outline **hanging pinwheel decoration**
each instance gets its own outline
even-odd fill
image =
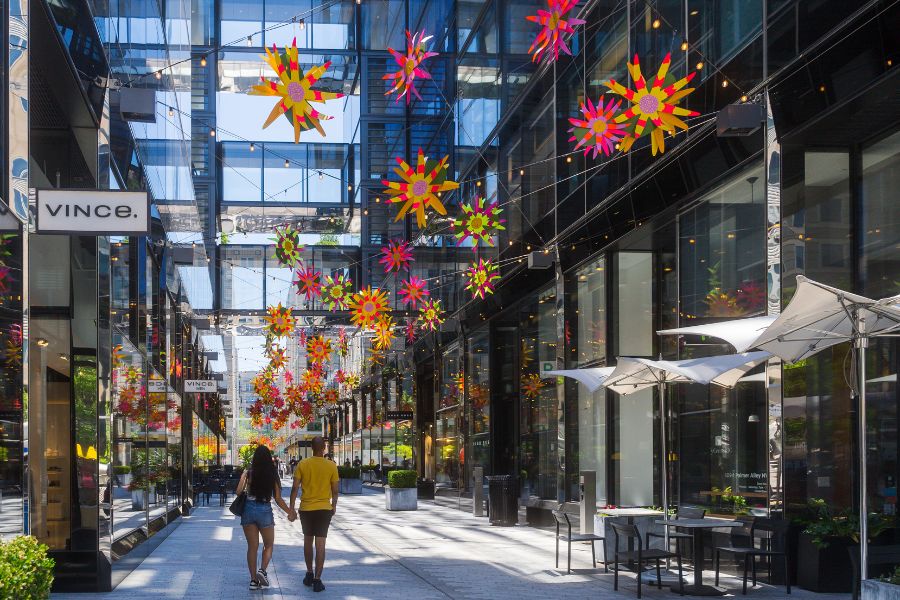
[[[334,375],[334,380],[338,385],[343,384],[346,378],[346,373],[341,369],[337,369]]]
[[[338,332],[338,352],[341,357],[346,357],[349,352],[349,346],[348,341],[345,330],[342,326]]]
[[[352,281],[343,272],[336,275],[326,275],[323,293],[323,302],[328,309],[332,311],[339,310],[346,310],[351,296]]]
[[[273,345],[266,353],[266,355],[269,359],[269,366],[273,371],[278,371],[285,367],[287,359],[286,349],[282,348],[277,345]]]
[[[339,394],[337,389],[333,388],[326,388],[323,394],[323,400],[326,406],[332,406],[337,404],[339,399]]]
[[[308,335],[306,329],[301,329],[299,333],[298,340],[298,342],[299,346],[304,347],[306,346]]]
[[[486,203],[485,198],[480,196],[471,203],[466,203],[461,206],[463,213],[460,217],[454,221],[453,226],[456,231],[457,244],[462,245],[467,239],[472,238],[473,251],[477,249],[478,243],[482,242],[494,248],[493,237],[500,231],[505,230],[503,224],[506,220],[498,218],[502,212],[497,201]]]
[[[300,261],[300,254],[304,248],[300,243],[300,235],[298,231],[289,225],[275,229],[275,256],[281,265],[290,268],[294,268]]]
[[[408,280],[401,282],[399,291],[401,300],[405,305],[409,305],[411,309],[416,309],[418,304],[424,301],[427,296],[429,296],[429,292],[425,286],[425,281],[415,276],[411,276]]]
[[[420,311],[419,320],[421,324],[422,328],[432,332],[437,330],[440,324],[444,322],[444,314],[441,305],[440,299],[430,299],[423,301]]]
[[[262,77],[263,84],[253,85],[249,95],[275,96],[280,98],[263,125],[264,129],[283,114],[292,124],[295,143],[299,143],[301,131],[314,128],[324,137],[325,133],[320,121],[334,118],[317,111],[310,103],[322,103],[326,101],[343,97],[342,93],[313,90],[312,86],[321,78],[330,67],[330,60],[323,65],[310,68],[305,74],[299,64],[299,57],[295,39],[290,47],[283,52],[279,52],[277,46],[273,45],[272,52],[267,47],[265,60],[279,77],[272,80]]]
[[[384,75],[382,79],[392,81],[395,85],[383,95],[389,95],[402,90],[395,100],[396,103],[405,96],[407,106],[413,94],[420,100],[422,99],[415,86],[415,78],[431,79],[430,74],[420,66],[427,59],[438,55],[438,53],[427,51],[425,45],[433,36],[426,36],[424,31],[412,34],[407,29],[406,34],[407,42],[406,53],[403,54],[389,47],[388,49],[401,69]]]
[[[315,368],[309,368],[304,371],[301,380],[301,387],[306,393],[313,394],[321,393],[324,384],[321,371]]]
[[[376,349],[384,351],[390,349],[394,336],[393,328],[394,324],[393,318],[388,315],[383,315],[375,322],[375,337],[372,343]]]
[[[383,352],[373,349],[371,353],[368,358],[369,364],[373,367],[383,365],[385,360],[385,356]]]
[[[524,396],[529,399],[533,399],[539,396],[544,384],[539,375],[533,372],[532,374],[522,377],[521,385]]]
[[[398,272],[402,269],[409,270],[410,262],[413,262],[413,255],[407,242],[400,240],[395,241],[391,240],[388,245],[381,248],[381,252],[382,256],[379,261],[383,266],[385,273]]]
[[[412,318],[407,318],[405,326],[405,335],[407,342],[411,344],[415,342],[417,326],[416,328],[416,319]]]
[[[293,331],[295,326],[295,321],[290,308],[284,307],[280,303],[276,306],[269,306],[267,310],[267,316],[265,317],[267,333],[274,337],[282,337],[290,335]]]
[[[369,286],[354,294],[349,306],[351,313],[351,322],[355,325],[361,327],[372,327],[380,316],[388,310],[388,305],[387,292],[379,289],[374,289]]]
[[[410,210],[415,213],[419,228],[426,226],[425,208],[430,207],[443,216],[447,214],[446,209],[436,194],[457,189],[460,184],[447,179],[448,155],[439,161],[427,160],[421,147],[417,155],[416,167],[412,167],[399,157],[394,158],[400,166],[393,169],[403,182],[381,181],[387,188],[386,193],[391,197],[388,201],[402,205],[395,220],[399,222]]]
[[[564,40],[564,34],[574,34],[574,26],[583,24],[587,21],[575,18],[564,19],[565,15],[577,5],[578,0],[547,0],[549,11],[543,10],[537,10],[538,14],[526,16],[527,20],[540,24],[541,30],[527,51],[532,54],[532,62],[539,62],[544,56],[548,56],[553,61],[557,61],[560,51],[572,55]]]
[[[321,296],[322,289],[321,278],[322,273],[311,268],[307,267],[302,267],[295,272],[296,278],[294,283],[298,288],[298,293],[304,296],[307,301]]]
[[[573,134],[568,141],[577,141],[575,151],[583,147],[585,157],[593,150],[593,158],[596,158],[601,152],[607,157],[615,150],[615,145],[623,139],[625,132],[620,124],[615,121],[622,101],[616,102],[610,100],[605,105],[602,95],[595,107],[590,98],[580,105],[584,119],[569,118],[569,122],[574,126],[567,131]]]
[[[306,346],[308,359],[312,364],[321,365],[329,360],[332,353],[331,342],[322,335],[317,335],[309,338]]]
[[[669,74],[671,55],[667,54],[649,87],[641,71],[638,55],[635,54],[633,63],[628,63],[628,70],[634,83],[634,90],[630,89],[611,79],[605,85],[615,93],[622,96],[631,103],[630,107],[615,118],[615,122],[619,124],[629,123],[624,128],[626,135],[620,143],[622,151],[628,151],[636,139],[650,133],[652,155],[664,152],[664,136],[666,132],[672,134],[678,129],[688,130],[688,125],[679,116],[685,117],[698,116],[700,113],[677,106],[678,102],[692,92],[694,88],[685,88],[697,72],[692,72],[685,77],[677,80]]]
[[[490,259],[486,260],[482,258],[477,263],[473,263],[465,273],[468,283],[467,289],[471,291],[473,295],[473,299],[478,298],[484,299],[486,294],[494,294],[495,282],[500,279],[497,267]]]

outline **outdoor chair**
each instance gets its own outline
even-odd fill
[[[641,570],[644,563],[655,563],[657,579],[657,588],[662,589],[661,568],[661,560],[675,558],[677,563],[679,583],[679,594],[684,596],[684,583],[680,550],[676,544],[676,553],[667,550],[644,548],[640,533],[636,525],[628,524],[611,523],[615,538],[614,561],[614,590],[618,591],[618,576],[620,563],[636,563],[637,583],[637,598],[642,598],[642,587]],[[620,535],[631,547],[636,546],[637,550],[630,550],[620,551]]]
[[[680,507],[677,512],[677,518],[682,519],[704,519],[706,510],[701,508],[689,507]],[[677,547],[683,540],[692,544],[693,536],[692,534],[679,531],[670,529],[668,536],[670,541],[674,539]],[[646,535],[646,544],[649,549],[651,538],[665,538],[664,533],[654,532],[648,531]],[[682,555],[686,555],[684,551],[680,549]]]
[[[736,561],[743,559],[742,593],[746,596],[747,588],[748,569],[752,574],[752,582],[755,587],[757,580],[757,558],[765,557],[771,567],[771,559],[781,556],[784,565],[786,592],[791,593],[789,562],[786,546],[789,522],[785,520],[759,517],[754,519],[750,526],[749,545],[737,545],[733,537],[731,545],[715,547],[715,584],[719,584],[720,558],[722,553],[728,553],[735,556]]]
[[[556,521],[556,568],[559,568],[559,542],[562,540],[567,542],[567,574],[571,573],[571,560],[572,542],[585,542],[590,541],[592,554],[593,567],[596,568],[595,541],[604,541],[605,537],[593,534],[573,534],[571,522],[568,514],[562,511],[562,505],[559,509],[551,511]],[[565,526],[567,532],[561,533],[561,526]],[[605,562],[606,573],[609,571],[608,566]]]

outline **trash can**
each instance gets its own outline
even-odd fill
[[[489,501],[489,521],[491,525],[508,526],[515,526],[518,521],[518,492],[516,479],[510,475],[486,476],[488,481]]]

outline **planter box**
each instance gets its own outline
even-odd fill
[[[362,494],[362,479],[340,479],[339,486],[340,484],[339,490],[341,494]]]
[[[813,544],[811,535],[801,532],[799,539],[797,557],[797,574],[798,584],[801,588],[820,593],[849,593],[853,587],[853,577],[848,558],[848,547],[853,546],[852,540],[845,538],[829,538],[827,547],[819,548]]]
[[[408,511],[417,510],[417,488],[391,488],[389,487],[385,489],[385,505],[387,510],[396,511]]]
[[[141,510],[146,510],[148,502],[148,495],[149,495],[147,490],[132,490],[132,510],[136,511]]]
[[[126,488],[130,486],[132,475],[131,473],[126,473],[124,474],[119,474],[115,476],[118,478],[119,485]]]
[[[875,580],[866,580],[861,582],[860,596],[861,600],[900,600],[900,586]]]

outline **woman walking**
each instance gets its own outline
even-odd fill
[[[255,450],[250,469],[243,473],[236,489],[238,495],[246,491],[247,497],[241,517],[241,523],[247,542],[247,561],[251,580],[248,589],[257,590],[264,586],[269,586],[267,568],[271,560],[274,546],[274,518],[271,505],[273,499],[283,511],[290,516],[294,513],[286,504],[281,495],[280,480],[278,476],[271,452],[267,447],[260,445]],[[257,570],[257,556],[260,535],[263,541],[262,564]]]

